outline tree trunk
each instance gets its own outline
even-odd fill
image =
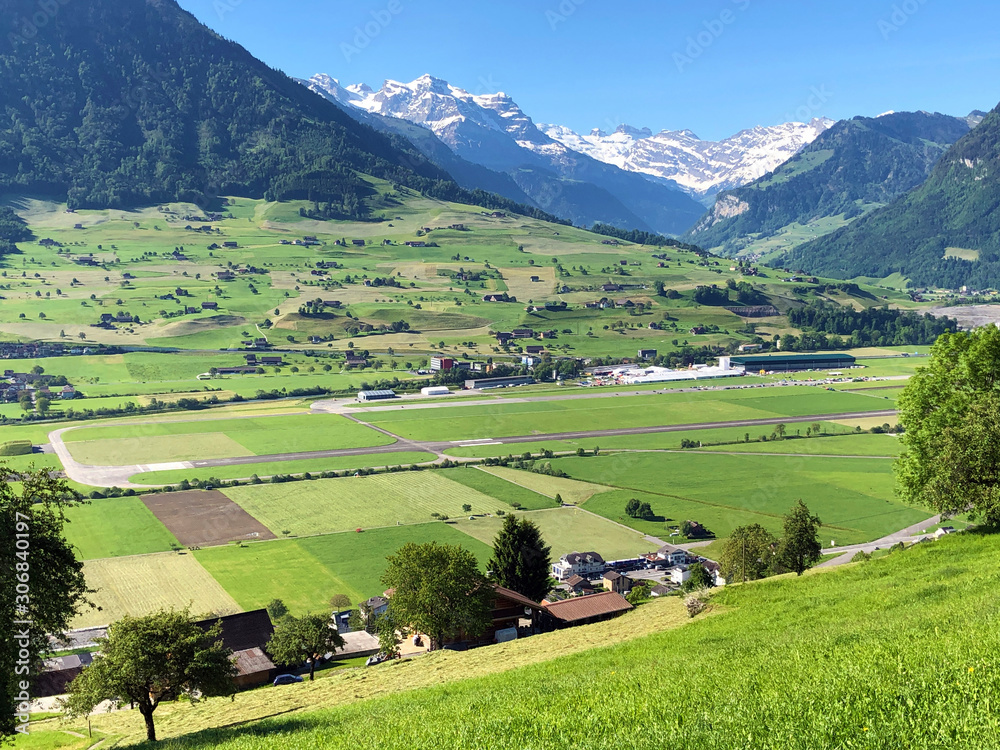
[[[317,661],[316,657],[310,658],[310,678],[309,676],[310,681],[314,681],[315,666]]]
[[[145,721],[148,742],[157,742],[156,732],[153,719],[153,709],[144,706],[140,706],[140,711]]]

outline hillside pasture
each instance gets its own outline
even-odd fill
[[[384,591],[380,579],[386,567],[385,557],[409,542],[421,543],[432,542],[461,545],[473,551],[481,563],[485,563],[491,553],[488,547],[445,523],[427,523],[418,525],[325,535],[307,538],[203,549],[195,553],[197,558],[245,610],[263,607],[273,598],[280,598],[296,614],[329,611],[328,601],[333,594],[347,594],[355,604]]]
[[[161,609],[189,607],[194,615],[201,616],[211,613],[222,615],[241,611],[237,603],[198,562],[192,554],[185,552],[171,552],[158,554],[90,560],[83,565],[88,586],[96,591],[90,598],[102,610],[86,609],[72,621],[72,628],[84,628],[108,624],[126,615],[145,615]]]
[[[551,556],[553,561],[570,552],[596,551],[607,560],[622,559],[654,551],[658,545],[645,539],[641,534],[580,508],[555,508],[526,513],[522,515],[539,526],[544,540],[551,548]],[[491,544],[502,525],[504,519],[495,516],[486,518],[462,519],[455,522],[456,528],[487,544]]]
[[[513,511],[506,503],[450,480],[436,471],[419,471],[325,480],[302,483],[272,484],[227,488],[224,493],[276,534],[288,533],[295,536],[305,536],[349,530],[425,523],[432,520],[432,512],[453,518],[470,514],[461,510],[464,503],[472,506],[471,514],[486,514],[498,510]]]

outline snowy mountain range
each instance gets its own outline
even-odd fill
[[[562,126],[540,124],[539,128],[547,135],[574,150],[629,171],[642,173],[672,181],[691,194],[699,196],[711,196],[723,190],[742,186],[772,171],[797,153],[835,123],[832,119],[820,118],[807,123],[792,122],[770,127],[756,127],[742,131],[722,141],[704,141],[689,130],[653,132],[647,128],[637,129],[623,124],[610,134],[596,129],[584,136]]]
[[[610,134],[596,130],[585,136],[559,125],[536,125],[511,97],[502,93],[474,94],[427,74],[409,83],[387,80],[378,91],[363,83],[344,86],[331,76],[320,74],[299,82],[373,125],[373,116],[385,123],[405,121],[431,132],[457,156],[470,163],[507,176],[539,207],[587,226],[596,221],[672,234],[683,232],[696,221],[706,203],[720,190],[741,186],[775,169],[833,124],[832,120],[816,119],[811,122],[751,128],[720,142],[703,141],[690,131],[653,131],[622,126]]]

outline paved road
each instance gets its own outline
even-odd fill
[[[925,529],[931,528],[941,522],[941,515],[936,515],[928,519],[869,543],[824,549],[824,554],[839,554],[839,556],[821,563],[816,567],[831,567],[848,563],[860,551],[870,553],[876,549],[883,549],[899,543],[912,543],[931,536],[923,533]]]
[[[100,487],[138,488],[152,486],[131,483],[128,477],[145,472],[273,463],[306,459],[347,457],[363,455],[387,455],[402,452],[425,452],[435,454],[437,462],[443,459],[444,451],[464,446],[529,443],[534,442],[591,439],[621,436],[665,433],[731,427],[749,427],[853,418],[890,417],[896,415],[895,410],[830,414],[670,425],[513,436],[500,438],[458,441],[418,441],[405,439],[381,428],[373,428],[395,440],[392,444],[371,447],[211,459],[156,464],[115,466],[95,466],[82,464],[73,458],[63,440],[63,433],[80,427],[62,428],[49,434],[50,445],[62,462],[67,476],[80,483]]]

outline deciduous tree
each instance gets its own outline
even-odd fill
[[[314,680],[315,667],[318,660],[328,653],[344,647],[345,643],[329,618],[323,615],[309,615],[299,618],[290,615],[282,619],[275,627],[274,633],[266,648],[267,652],[278,662],[286,664],[308,663],[310,667],[310,680]]]
[[[0,645],[0,700],[5,708],[0,714],[0,739],[14,733],[22,722],[15,720],[24,694],[30,695],[30,682],[41,660],[49,650],[48,634],[60,634],[68,630],[71,619],[88,604],[82,563],[76,559],[74,549],[63,536],[64,510],[75,502],[75,495],[65,481],[51,478],[47,470],[14,472],[0,464]]]
[[[901,438],[904,450],[894,466],[902,495],[908,501],[927,505],[946,515],[969,511],[973,517],[991,525],[1000,524],[1000,330],[989,324],[973,331],[942,335],[932,347],[929,365],[918,369],[908,383],[898,401],[900,421],[906,431]]]
[[[807,506],[800,499],[784,518],[783,535],[777,549],[776,560],[780,565],[800,575],[820,559],[822,548],[818,535],[821,522],[817,516],[812,515]]]
[[[494,591],[487,578],[479,569],[475,556],[463,547],[430,543],[424,544],[408,543],[387,558],[388,566],[381,583],[393,590],[389,604],[396,622],[401,628],[419,631],[429,635],[431,650],[439,648],[446,638],[464,635],[474,637],[482,634],[491,621],[490,612],[494,598]]]
[[[67,708],[71,715],[87,715],[101,702],[110,701],[114,707],[133,702],[145,720],[148,741],[157,741],[153,715],[162,700],[195,693],[208,697],[230,695],[235,692],[234,677],[237,672],[230,650],[221,644],[221,622],[206,630],[196,624],[187,610],[177,611],[163,611],[143,617],[126,616],[109,627],[106,638],[97,639],[98,655],[71,684]]]
[[[729,582],[759,579],[765,577],[770,569],[773,557],[773,549],[776,539],[769,531],[758,524],[752,524],[736,528],[726,542],[720,560],[720,565],[724,578]]]

